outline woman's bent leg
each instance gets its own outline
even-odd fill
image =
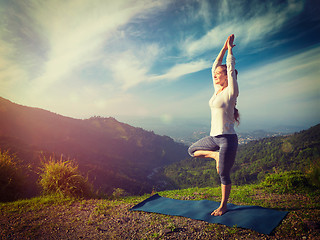
[[[209,136],[201,139],[196,142],[189,147],[188,152],[190,156],[195,157],[194,154],[195,152],[200,150],[203,151],[210,151],[212,152],[217,151],[219,150],[219,146],[214,142],[213,137]],[[198,153],[199,157],[198,155],[199,158],[201,154],[199,153]]]
[[[216,166],[218,174],[219,174],[219,154],[217,151],[219,150],[219,146],[214,142],[213,137],[209,136],[199,140],[190,146],[188,150],[189,154],[193,157],[208,158],[212,158],[216,160]]]
[[[211,158],[215,160],[216,162],[216,168],[218,175],[219,173],[219,152],[215,151],[199,150],[198,150],[193,153],[194,157],[207,158]]]

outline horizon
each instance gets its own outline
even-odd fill
[[[0,96],[18,104],[47,110],[64,116],[81,119],[89,118],[94,116],[113,117],[122,122],[149,130],[159,128],[161,124],[170,128],[183,122],[210,127],[210,112],[208,102],[213,92],[211,73],[211,66],[229,34],[235,34],[234,56],[239,74],[238,78],[240,93],[237,106],[241,115],[240,129],[252,128],[265,130],[274,126],[294,126],[306,129],[319,123],[320,84],[319,80],[320,42],[317,38],[320,29],[319,4],[309,1],[296,0],[288,1],[273,0],[263,4],[248,0],[244,2],[226,1],[191,1],[180,2],[168,0],[164,1],[120,1],[116,2],[80,1],[48,1],[44,4],[37,0],[29,2],[9,1],[0,3],[0,37],[1,49],[0,62],[3,67],[0,72]],[[156,119],[153,123],[150,119]]]
[[[33,109],[37,109],[48,112],[52,114],[57,114],[63,118],[70,118],[76,120],[88,120],[92,118],[112,118],[119,122],[124,124],[128,124],[133,127],[137,128],[141,128],[146,131],[151,131],[158,135],[163,136],[168,136],[172,138],[178,142],[184,142],[189,143],[198,139],[199,136],[204,136],[209,134],[210,130],[207,120],[203,119],[175,119],[172,121],[166,121],[152,117],[148,118],[131,118],[129,117],[121,119],[110,116],[106,117],[100,116],[91,116],[87,118],[75,118],[59,114],[45,109],[23,105],[14,102],[8,99],[3,98],[0,96],[3,99],[19,106],[25,107]],[[297,133],[303,130],[307,130],[311,127],[317,126],[320,122],[316,124],[311,126],[293,125],[244,125],[236,126],[235,129],[238,134],[240,138],[248,134],[252,134],[256,135],[258,131],[259,133],[255,139],[263,138],[272,134],[279,135],[284,135],[288,134]]]

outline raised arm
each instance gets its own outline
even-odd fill
[[[228,37],[227,44],[228,53],[226,61],[228,78],[228,84],[229,92],[231,96],[238,96],[239,92],[238,86],[236,73],[235,70],[235,58],[233,55],[232,49],[235,45],[233,44],[234,40],[234,36],[233,34]]]
[[[216,59],[216,61],[221,62],[222,62],[225,54],[228,49],[229,38],[231,37],[228,37],[228,38],[224,44],[224,45]]]
[[[214,73],[216,68],[221,65],[225,54],[228,49],[228,41],[229,37],[224,44],[224,45],[221,50],[220,52],[213,63],[212,67],[211,71],[212,69],[212,76],[213,84],[216,92],[220,87],[221,86],[216,85],[214,79]]]

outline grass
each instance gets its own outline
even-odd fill
[[[43,166],[41,169],[40,178],[39,182],[42,188],[44,193],[51,194],[60,194],[61,196],[84,197],[88,197],[92,196],[92,186],[88,183],[88,179],[83,177],[78,170],[78,166],[74,160],[66,159],[68,160],[63,159],[63,154],[58,161],[54,155],[51,155],[48,160],[43,154],[42,158],[43,158],[42,162]]]
[[[127,238],[134,239],[205,239],[319,239],[320,233],[319,225],[320,221],[320,192],[318,188],[311,191],[303,191],[284,193],[275,193],[269,190],[273,186],[267,187],[262,185],[233,186],[230,198],[230,203],[245,205],[255,205],[282,210],[288,210],[289,214],[270,236],[264,235],[250,230],[216,224],[212,224],[181,217],[167,216],[159,214],[127,211],[131,207],[150,196],[151,195],[119,197],[107,199],[78,199],[70,197],[62,198],[56,195],[46,196],[0,204],[0,212],[2,216],[0,220],[0,239],[18,239],[22,237],[26,239],[46,239],[46,235],[61,239],[77,239],[82,238],[99,239],[103,238],[112,239],[123,239]],[[214,188],[192,188],[159,192],[161,196],[178,199],[195,200],[207,199],[216,201],[220,201],[220,187]]]
[[[29,199],[18,200],[18,201],[6,203],[0,203],[0,209],[9,213],[17,213],[22,214],[28,212],[35,212],[40,211],[49,206],[65,205],[69,205],[78,200],[76,198],[68,197],[61,198],[61,196],[59,195],[47,195],[45,196],[41,196]]]

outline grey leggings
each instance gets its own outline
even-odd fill
[[[219,171],[220,179],[222,184],[227,185],[231,184],[230,173],[232,167],[235,161],[236,153],[238,145],[238,139],[236,134],[226,134],[213,137],[211,136],[205,137],[196,142],[189,147],[188,151],[191,156],[194,157],[194,152],[200,150],[215,151],[219,151]]]

